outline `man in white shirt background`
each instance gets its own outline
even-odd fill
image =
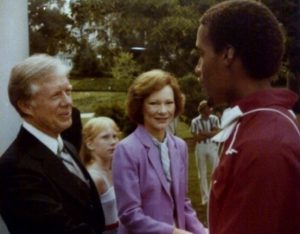
[[[220,126],[218,117],[212,114],[212,110],[206,100],[202,100],[198,105],[198,109],[199,115],[192,120],[191,125],[191,133],[193,134],[196,144],[195,149],[195,153],[196,161],[198,172],[198,176],[200,184],[200,189],[202,200],[203,205],[207,204],[209,195],[209,184],[207,178],[207,161],[209,161],[211,166],[212,170],[217,166],[219,160],[218,155],[218,147],[216,143],[212,142],[210,138],[214,136],[219,130]]]

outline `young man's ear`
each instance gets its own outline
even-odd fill
[[[224,52],[223,57],[226,65],[230,65],[233,61],[235,57],[235,51],[234,47],[231,46],[227,46],[224,50]]]
[[[17,103],[19,109],[26,115],[32,115],[33,111],[33,106],[31,102],[32,101],[26,100],[19,100]]]

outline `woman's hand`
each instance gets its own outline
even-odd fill
[[[173,234],[191,234],[193,233],[184,230],[175,228],[173,232]]]

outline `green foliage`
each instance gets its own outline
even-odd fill
[[[29,26],[30,48],[30,54],[39,53],[47,53],[53,55],[57,54],[60,51],[67,50],[67,45],[72,42],[72,37],[69,33],[67,29],[72,22],[68,15],[61,11],[57,8],[62,6],[62,1],[56,0],[52,0],[52,6],[56,4],[57,7],[51,7],[48,0],[31,0],[28,2],[29,18]]]
[[[179,83],[182,91],[185,95],[186,99],[185,111],[184,113],[185,119],[183,119],[186,123],[190,124],[191,119],[198,115],[198,113],[197,108],[200,101],[205,98],[204,94],[203,94],[201,85],[194,74],[191,73],[184,76],[181,78],[179,78]]]
[[[112,68],[112,75],[119,84],[120,82],[123,86],[128,87],[136,76],[141,72],[141,68],[140,67],[134,59],[133,61],[133,55],[130,53],[125,52],[121,52],[118,56],[115,57],[115,63],[113,67]]]
[[[79,49],[75,55],[73,59],[73,64],[74,70],[73,68],[72,74],[75,76],[80,76],[84,77],[89,76],[101,76],[101,72],[99,68],[99,62],[97,58],[97,54],[95,52],[91,47],[91,46],[87,41],[86,39],[83,39]]]
[[[124,136],[126,136],[132,132],[135,129],[136,125],[129,120],[125,112],[125,107],[117,104],[108,105],[110,104],[105,104],[100,106],[96,109],[95,114],[97,116],[107,116],[115,120],[118,125]]]
[[[133,59],[143,71],[155,68],[165,69],[179,76],[184,76],[193,70],[198,56],[193,53],[199,16],[210,6],[222,0],[106,0],[73,0],[68,3],[71,11],[69,15],[55,7],[49,7],[55,4],[60,7],[67,3],[62,0],[29,0],[30,46],[31,53],[44,52],[51,54],[56,54],[60,51],[74,55],[74,75],[101,77],[113,74],[114,77],[118,77],[118,85],[126,89],[131,79],[120,77],[132,77],[140,69],[129,61],[132,61],[122,54],[133,52]],[[265,4],[269,6],[283,24],[287,37],[287,50],[285,58],[285,66],[281,73],[280,78],[285,74],[293,73],[291,77],[296,78],[290,80],[290,88],[300,94],[300,52],[300,26],[300,5],[299,0],[284,0],[280,1],[268,0],[262,0]],[[189,91],[187,95],[187,105],[192,105],[197,101],[202,92],[198,90],[197,95],[189,97]],[[135,46],[141,46],[145,48],[144,52],[135,53],[131,48]],[[189,107],[187,106],[188,118],[192,115]],[[124,65],[127,61],[129,66]]]
[[[194,46],[195,37],[198,24],[199,12],[195,1],[186,1],[183,3],[177,0],[106,0],[100,1],[76,0],[71,2],[71,11],[74,22],[73,29],[79,32],[79,37],[84,37],[92,32],[98,39],[95,49],[101,56],[101,61],[100,66],[102,70],[109,70],[114,64],[114,57],[119,56],[120,52],[132,52],[131,48],[135,46],[142,46],[146,48],[145,52],[138,54],[134,53],[134,59],[141,65],[143,70],[148,70],[154,68],[162,68],[173,72],[180,75],[184,74],[192,69],[194,58],[190,53]],[[78,38],[78,44],[82,43]],[[180,67],[177,63],[181,63]]]
[[[81,92],[87,91],[85,92],[94,91],[98,91],[117,92],[127,92],[127,86],[124,86],[122,82],[117,81],[111,78],[105,78],[91,77],[89,78],[71,79],[71,82],[73,86],[73,90],[76,91],[83,91]]]
[[[275,14],[279,20],[284,26],[284,30],[287,36],[286,41],[286,52],[284,64],[283,69],[281,69],[280,76],[285,75],[287,82],[289,88],[295,92],[299,94],[300,92],[300,26],[300,0],[283,0],[279,1],[269,0],[263,0],[264,3],[270,7]],[[300,101],[299,99],[294,107],[294,111],[300,113]]]
[[[300,22],[300,4],[299,0],[283,0],[279,1],[269,0],[264,0],[263,2],[270,7],[281,23],[283,23],[287,36],[287,49],[286,56],[287,60],[285,61],[288,68],[294,73],[300,72],[300,30],[299,26]]]
[[[84,75],[92,73],[100,76],[104,73],[108,74],[114,63],[114,59],[121,51],[129,53],[132,46],[143,46],[147,49],[135,58],[144,70],[155,68],[162,68],[181,76],[186,74],[192,70],[195,63],[195,56],[191,51],[193,50],[199,16],[211,5],[221,1],[219,0],[140,0],[73,0],[69,2],[71,14],[67,15],[64,11],[58,9],[67,3],[61,0],[29,0],[30,43],[31,53],[40,52],[55,54],[59,51],[70,52],[76,52],[76,67],[79,63],[79,68],[75,68],[77,73]],[[284,0],[280,1],[268,0],[263,0],[275,13],[286,28],[288,39],[287,61],[291,70],[295,73],[299,70],[299,8],[299,0]],[[100,55],[101,59],[97,61],[94,56]],[[88,60],[93,64],[91,65],[81,60]],[[87,65],[92,68],[84,69]],[[57,6],[52,8],[53,4]]]
[[[104,103],[108,103],[108,105],[115,105],[115,102],[119,104],[123,107],[125,102],[127,89],[124,84],[121,80],[117,80],[113,78],[88,78],[84,79],[71,79],[72,84],[74,92],[73,93],[73,98],[77,104],[75,105],[81,110],[83,109],[88,112],[93,112],[100,106]],[[195,117],[198,114],[197,109],[198,104],[202,99],[206,98],[203,93],[201,86],[198,81],[194,74],[191,73],[178,79],[182,91],[185,95],[186,99],[185,111],[182,117],[182,120],[187,123],[190,124],[191,119]],[[122,92],[115,92],[117,91],[124,91]]]
[[[82,112],[94,112],[99,108],[97,107],[107,105],[111,106],[116,105],[121,106],[124,108],[126,96],[126,92],[105,92],[97,91],[95,92],[72,92],[72,94],[73,102],[78,109]]]

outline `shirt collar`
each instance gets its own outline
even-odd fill
[[[228,139],[228,138],[235,127],[239,118],[243,115],[243,113],[240,109],[239,106],[236,106],[232,108],[228,108],[224,110],[221,121],[221,131],[213,137],[211,139],[212,141],[219,142],[223,142]]]
[[[152,137],[152,139],[155,145],[160,146],[167,146],[167,137],[164,138],[163,142],[162,142],[158,140],[154,137]]]
[[[38,129],[36,128],[32,125],[24,120],[23,123],[23,127],[35,137],[42,143],[47,147],[55,154],[57,154],[58,146],[58,142],[60,141],[62,142],[61,136],[59,134],[58,138],[54,138],[49,136]]]
[[[223,113],[221,121],[221,131],[212,138],[212,141],[219,142],[223,142],[228,139],[228,138],[234,129],[240,117],[245,113],[251,110],[258,108],[265,108],[274,106],[274,105],[283,107],[289,109],[292,107],[298,98],[298,96],[290,90],[277,88],[278,89],[269,89],[258,91],[239,101],[231,108],[227,108]]]

